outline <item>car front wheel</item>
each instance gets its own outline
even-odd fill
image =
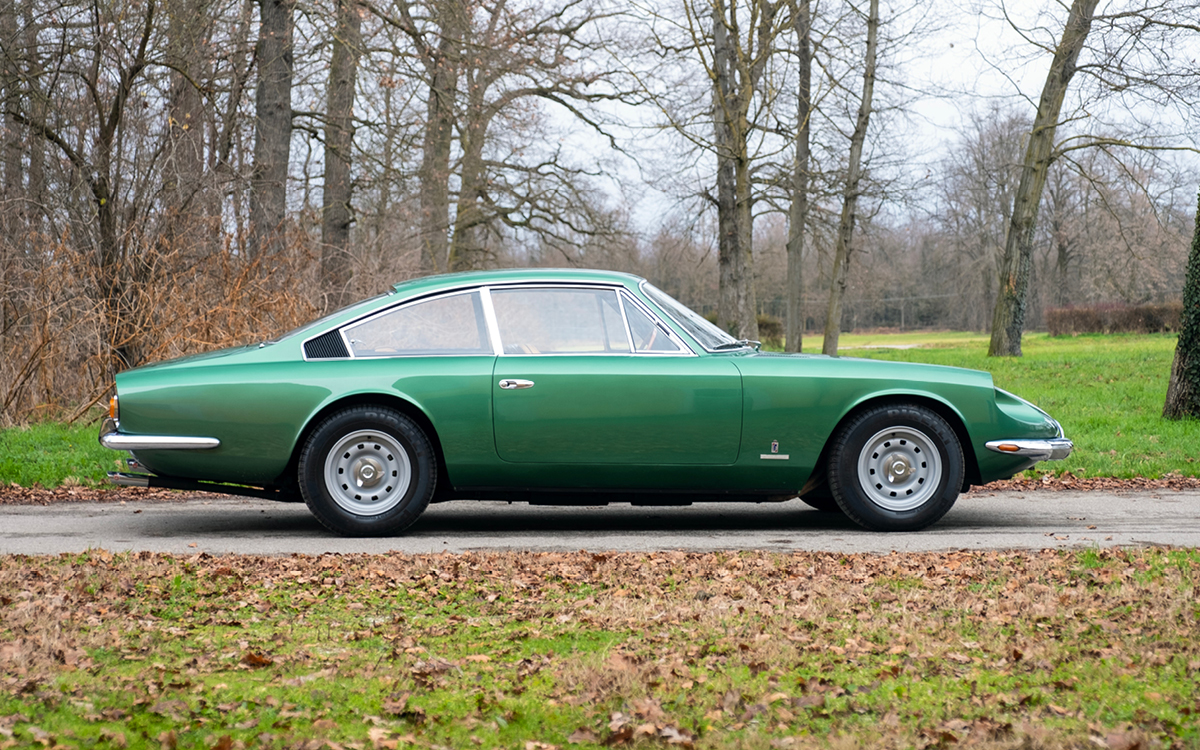
[[[864,528],[885,531],[908,531],[921,529],[936,522],[949,511],[957,499],[964,478],[964,460],[961,446],[955,432],[944,419],[926,407],[915,405],[888,405],[867,410],[851,419],[835,434],[828,466],[829,490],[845,514]]]
[[[334,413],[320,423],[307,440],[299,461],[298,477],[303,497],[314,516],[329,529],[348,536],[380,536],[398,533],[412,524],[428,505],[436,483],[436,458],[430,442],[420,427],[409,418],[392,409],[370,406],[356,406]]]

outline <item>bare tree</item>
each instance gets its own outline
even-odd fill
[[[960,293],[959,313],[950,325],[976,330],[986,330],[995,304],[995,292],[1006,232],[1011,216],[1013,197],[1020,174],[1023,135],[1029,130],[1029,119],[996,105],[971,115],[957,142],[939,164],[940,179],[936,182],[937,203],[935,218],[954,255],[944,260],[956,270],[950,288]]]
[[[260,33],[255,57],[258,68],[253,172],[250,187],[249,237],[248,251],[251,258],[279,254],[284,247],[287,212],[287,187],[292,131],[292,91],[294,67],[294,0],[259,0],[260,16]]]
[[[1196,220],[1183,291],[1183,319],[1172,367],[1162,416],[1169,419],[1200,418],[1200,195],[1198,195]]]
[[[445,271],[449,246],[451,162],[463,38],[475,8],[475,0],[440,0],[428,3],[423,15],[418,14],[416,4],[410,0],[395,0],[395,15],[375,5],[371,8],[378,16],[403,32],[410,40],[422,65],[427,88],[421,162],[418,170],[421,254],[420,268],[424,273]]]
[[[1094,116],[1114,97],[1141,98],[1158,106],[1189,105],[1194,102],[1200,74],[1189,66],[1180,67],[1171,61],[1184,34],[1200,33],[1200,25],[1195,22],[1198,3],[1114,2],[1101,13],[1096,13],[1100,0],[1073,0],[1058,42],[1053,46],[1051,65],[1040,96],[1029,138],[1006,240],[988,355],[993,356],[1019,356],[1026,315],[1038,212],[1050,165],[1065,154],[1084,148],[1183,149],[1195,150],[1194,145],[1171,143],[1149,131],[1134,140],[1095,131],[1096,127],[1077,129],[1060,143],[1055,135],[1064,118],[1063,104],[1073,80],[1079,73],[1090,86],[1070,117],[1081,121],[1101,119]],[[1097,27],[1102,33],[1090,36]]]
[[[751,110],[764,71],[770,59],[779,30],[776,24],[778,5],[765,0],[755,0],[743,9],[737,0],[716,0],[711,5],[711,64],[706,64],[712,86],[714,141],[717,169],[715,202],[718,216],[718,262],[720,278],[717,323],[740,338],[757,339],[758,333],[753,277],[753,226],[751,172]]]
[[[351,170],[354,142],[353,110],[359,61],[362,46],[360,8],[354,0],[338,0],[336,25],[333,36],[327,98],[322,216],[322,287],[332,308],[341,307],[348,302],[348,286],[351,276],[350,253],[350,230],[353,219]]]
[[[109,342],[120,366],[130,366],[138,361],[138,343],[132,315],[133,299],[138,292],[127,272],[123,222],[131,215],[122,190],[123,184],[119,154],[119,142],[130,99],[151,62],[149,57],[156,30],[157,5],[150,0],[141,15],[114,17],[119,9],[97,3],[83,8],[63,8],[65,14],[84,10],[89,21],[85,30],[90,38],[77,38],[73,56],[62,55],[53,74],[57,84],[64,85],[64,73],[81,82],[90,107],[83,113],[85,140],[77,137],[79,123],[49,121],[47,110],[35,107],[39,97],[32,92],[6,101],[8,119],[28,128],[32,134],[57,148],[86,188],[91,198],[97,279],[109,316]]]
[[[802,305],[804,280],[803,265],[804,236],[808,222],[809,204],[812,99],[811,0],[790,0],[789,7],[792,17],[792,24],[797,40],[797,112],[790,201],[788,217],[786,307],[784,335],[786,351],[799,353],[802,349],[802,336],[804,328],[804,317]]]
[[[989,356],[1021,356],[1021,337],[1024,327],[1035,232],[1040,201],[1051,161],[1060,114],[1067,89],[1076,71],[1076,64],[1091,28],[1094,12],[1100,0],[1074,0],[1047,76],[1029,137],[1020,181],[1014,199],[1014,207],[1006,239],[989,349]]]
[[[870,119],[874,89],[878,44],[879,0],[870,0],[867,18],[867,37],[862,91],[854,130],[851,136],[849,158],[842,206],[837,237],[828,309],[826,317],[822,350],[825,355],[836,355],[842,320],[842,305],[846,290],[850,257],[860,189],[862,152]]]
[[[172,70],[168,95],[167,139],[162,170],[162,210],[166,218],[163,237],[169,249],[196,252],[210,241],[210,233],[205,231],[204,220],[214,213],[212,194],[205,191],[207,166],[205,133],[207,117],[201,87],[205,78],[206,45],[211,33],[211,4],[207,1],[169,0],[164,8],[167,15],[166,65]]]

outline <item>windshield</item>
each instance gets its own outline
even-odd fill
[[[720,347],[739,344],[738,340],[722,330],[697,313],[649,283],[644,281],[641,286],[642,290],[704,348],[711,351]]]

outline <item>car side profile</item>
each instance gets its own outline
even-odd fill
[[[843,512],[862,527],[878,530],[917,530],[940,520],[966,488],[1011,476],[1042,460],[1066,458],[1073,447],[1056,421],[1036,406],[994,386],[989,373],[942,366],[760,351],[758,343],[735,339],[643,279],[615,272],[531,269],[453,274],[415,279],[270,341],[144,366],[121,373],[99,441],[108,448],[131,451],[130,471],[109,474],[117,484],[206,490],[304,501],[324,526],[346,535],[394,535],[413,523],[429,503],[457,499],[497,499],[566,504],[638,503],[681,504],[699,500],[755,501],[800,498],[819,509]]]

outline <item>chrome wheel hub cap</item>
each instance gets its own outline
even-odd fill
[[[918,429],[908,426],[891,428],[878,432],[866,442],[859,456],[857,464],[860,486],[869,500],[883,509],[898,512],[916,509],[928,501],[936,492],[942,476],[941,458],[934,442],[924,433]]]
[[[892,454],[885,459],[885,465],[887,468],[887,472],[886,476],[889,482],[894,484],[901,481],[912,473],[913,468],[905,457],[898,454]]]
[[[408,453],[396,438],[384,432],[361,430],[346,435],[335,444],[326,457],[324,471],[326,488],[336,504],[349,513],[361,516],[378,516],[394,508],[406,497],[412,481],[412,468]]]
[[[365,457],[358,460],[353,467],[351,474],[355,483],[359,488],[366,489],[372,488],[379,484],[383,477],[383,468],[380,462],[373,458]]]

